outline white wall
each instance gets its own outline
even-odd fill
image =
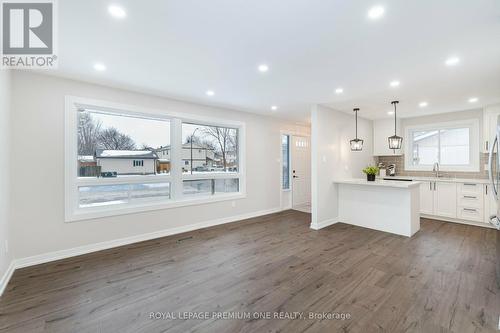
[[[15,257],[20,258],[148,233],[234,216],[280,209],[280,130],[298,130],[309,132],[308,128],[299,127],[274,118],[161,98],[75,81],[25,72],[16,72],[13,76],[13,103],[11,140],[15,143],[15,154],[11,155],[12,176],[14,181],[12,188],[12,217],[14,222],[12,243]],[[247,198],[236,201],[234,208],[229,201],[201,205],[195,208],[184,207],[68,223],[64,223],[64,95],[71,95],[173,111],[246,122]]]
[[[336,222],[338,215],[338,186],[333,183],[334,179],[351,178],[360,178],[365,177],[361,170],[366,166],[375,163],[372,154],[373,148],[372,121],[358,117],[358,137],[364,140],[363,150],[359,152],[351,152],[349,142],[355,135],[355,125],[354,116],[319,105],[314,105],[311,110],[312,168],[312,228],[318,228]]]
[[[472,110],[460,111],[439,114],[408,118],[404,118],[400,121],[403,128],[403,137],[407,126],[411,126],[420,125],[431,124],[464,120],[475,119],[479,120],[480,124],[482,124],[483,110],[481,109],[476,109]],[[482,134],[482,126],[480,126],[480,138]]]
[[[9,156],[11,151],[10,147],[9,132],[10,128],[9,124],[10,108],[10,72],[5,70],[0,70],[0,281],[9,266],[11,259],[10,252],[6,253],[5,243],[9,241],[9,228],[10,220],[9,199],[10,195],[9,190],[10,189],[9,182],[10,177]]]

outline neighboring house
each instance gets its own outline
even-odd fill
[[[192,148],[192,158],[194,171],[198,168],[209,168],[215,165],[215,154],[214,149],[208,147],[204,145],[193,143]],[[172,147],[168,146],[157,148],[155,151],[159,159],[159,168],[166,169],[168,164],[168,170],[170,170],[171,152],[171,148]],[[181,155],[182,159],[182,165],[183,171],[191,171],[191,143],[186,143],[182,145],[182,151]]]
[[[156,174],[156,162],[158,159],[156,152],[147,150],[134,151],[132,150],[107,150],[97,149],[95,155],[97,165],[101,167],[101,172],[115,172],[119,175],[131,175],[138,174],[142,175],[147,174]]]

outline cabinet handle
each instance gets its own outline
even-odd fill
[[[486,151],[489,151],[489,141],[486,141],[485,145],[486,147]]]
[[[464,183],[464,186],[475,186],[478,184],[472,183]]]
[[[477,212],[477,209],[463,208],[464,211]]]
[[[431,192],[432,190],[432,182],[429,182],[430,188]]]
[[[462,197],[470,199],[477,199],[477,197],[475,196],[469,196],[465,195]]]
[[[436,182],[434,182],[434,191],[436,191]]]
[[[485,188],[485,194],[488,195],[488,185],[486,185]]]

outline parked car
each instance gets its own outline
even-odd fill
[[[101,177],[106,178],[112,178],[117,177],[117,172],[102,172],[101,175]]]
[[[199,166],[197,167],[196,167],[192,170],[194,171],[201,172],[205,172],[210,170],[207,167],[203,166]]]

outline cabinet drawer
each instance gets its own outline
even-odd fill
[[[469,195],[467,194],[475,195],[479,196],[483,194],[483,184],[479,183],[476,183],[468,182],[466,183],[460,183],[459,182],[457,190],[458,189],[457,193],[460,195]]]
[[[456,210],[458,210],[457,214],[459,219],[474,221],[481,222],[483,221],[483,209],[468,207],[460,207]]]
[[[467,194],[458,193],[457,200],[457,206],[482,209],[483,207],[483,196],[481,195],[466,193]]]

